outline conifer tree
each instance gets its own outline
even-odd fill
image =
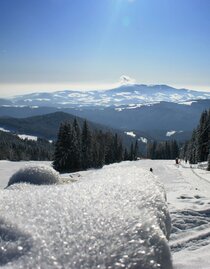
[[[62,172],[67,171],[68,169],[67,164],[68,160],[68,142],[69,128],[69,124],[65,123],[62,123],[59,129],[57,141],[55,145],[55,150],[54,157],[53,166],[57,171]]]
[[[207,167],[207,171],[210,171],[210,152],[208,155],[208,162]]]
[[[188,155],[188,159],[190,163],[191,164],[195,164],[196,162],[196,130],[193,130],[192,137],[189,143],[188,142],[188,147],[187,151]]]
[[[134,148],[133,143],[132,141],[130,148],[130,152],[129,157],[130,161],[134,160]]]
[[[137,139],[135,142],[134,151],[134,160],[137,160],[139,151],[138,143]]]
[[[89,127],[86,120],[85,120],[83,125],[82,132],[81,142],[82,142],[81,146],[82,150],[81,155],[82,165],[83,169],[86,169],[92,167],[93,163],[93,148],[92,139],[92,135],[89,129]]]
[[[73,127],[75,134],[76,138],[75,142],[76,144],[75,161],[75,170],[80,170],[81,168],[81,130],[76,118],[75,118],[73,122]]]
[[[124,158],[123,156],[124,161],[130,160],[129,159],[129,155],[127,149],[125,147],[124,154]]]

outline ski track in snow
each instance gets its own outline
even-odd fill
[[[174,261],[174,269],[209,269],[210,267],[209,255],[210,249],[210,173],[199,169],[193,169],[188,165],[175,165],[174,161],[152,161],[148,160],[146,161],[142,161],[142,166],[147,169],[151,166],[155,174],[159,176],[165,185],[169,206],[170,213],[172,221],[172,229],[170,239],[170,245],[172,254]]]

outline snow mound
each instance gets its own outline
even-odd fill
[[[2,190],[0,196],[1,216],[10,223],[15,223],[19,231],[29,232],[33,242],[29,251],[25,251],[22,256],[5,264],[4,268],[65,268],[78,269],[99,268],[160,269],[172,269],[171,255],[167,239],[170,233],[170,218],[165,198],[164,188],[154,176],[153,174],[140,168],[141,163],[140,162],[126,162],[105,166],[104,169],[81,172],[81,179],[75,183],[62,185],[35,187],[30,184],[23,192],[19,190],[7,191]],[[21,236],[14,243],[16,247],[21,246]]]
[[[19,170],[14,174],[13,174],[9,180],[8,185],[9,186],[16,183],[27,183],[39,185],[46,185],[59,183],[59,173],[57,172],[51,167],[44,165],[29,165]]]

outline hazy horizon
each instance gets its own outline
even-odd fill
[[[73,84],[67,83],[58,84],[54,83],[48,84],[49,83],[37,84],[0,84],[0,98],[9,98],[17,95],[21,95],[33,93],[38,92],[51,92],[68,90],[75,91],[88,91],[107,90],[119,87],[123,85],[132,85],[132,83],[127,83],[129,84],[118,82],[114,83],[106,84],[83,84],[77,83]],[[181,85],[171,85],[167,83],[140,83],[135,81],[133,84],[145,84],[149,86],[150,85],[167,85],[173,87],[177,89],[186,89],[201,92],[210,92],[210,88],[200,86],[196,87],[195,87],[188,85],[183,86]]]

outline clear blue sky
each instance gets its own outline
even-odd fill
[[[162,83],[182,87],[187,87],[210,90],[210,0],[204,0],[0,0],[0,94],[16,92],[25,90],[29,91],[38,90],[51,90],[78,87],[107,87],[119,81],[120,76],[125,75],[135,79],[139,83],[147,83],[151,84]]]

